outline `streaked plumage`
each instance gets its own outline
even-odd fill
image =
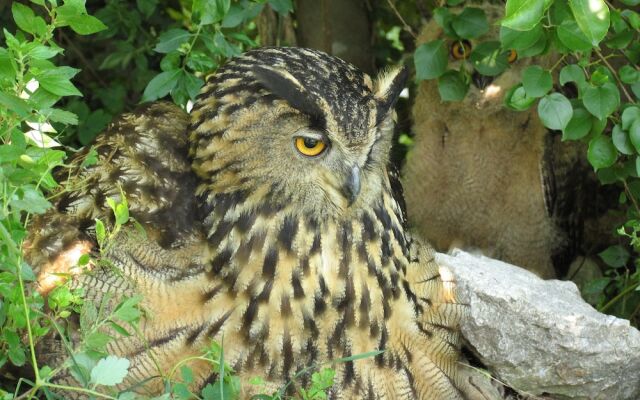
[[[408,235],[387,167],[394,104],[405,79],[401,69],[385,75],[375,82],[347,63],[317,51],[292,48],[268,48],[250,51],[226,64],[208,80],[193,108],[189,127],[179,109],[165,104],[152,105],[117,122],[98,142],[104,145],[98,164],[87,169],[72,167],[69,192],[60,196],[57,207],[35,223],[28,258],[41,266],[80,239],[95,247],[90,218],[106,214],[105,196],[118,197],[120,186],[129,200],[132,215],[146,227],[147,239],[131,228],[124,231],[106,254],[122,275],[105,268],[77,278],[73,284],[84,286],[91,300],[98,302],[105,291],[115,291],[116,299],[139,291],[148,314],[140,326],[150,350],[137,338],[123,338],[111,345],[111,351],[131,360],[133,368],[123,387],[158,374],[153,357],[165,372],[179,361],[197,353],[213,339],[223,343],[226,359],[244,383],[242,398],[259,389],[246,383],[257,375],[267,380],[266,392],[280,388],[300,370],[312,364],[385,348],[378,357],[335,365],[336,379],[329,398],[460,399],[465,386],[457,372],[459,340],[458,324],[466,307],[456,302],[454,284],[441,275],[430,248]],[[313,158],[298,154],[294,144],[297,135],[320,137],[329,144],[321,157]],[[209,364],[192,361],[195,386],[201,386],[216,375]],[[60,218],[74,228],[62,244],[50,245],[57,228],[49,223]],[[162,382],[158,378],[147,383],[144,390],[162,391]],[[75,187],[78,177],[89,176],[86,186]],[[289,390],[309,382],[307,374]]]

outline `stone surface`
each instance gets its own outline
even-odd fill
[[[537,395],[550,394],[554,398],[623,400],[640,399],[640,332],[629,325],[628,321],[600,313],[583,301],[575,284],[569,281],[543,280],[528,271],[499,261],[455,250],[449,255],[437,254],[438,262],[452,271],[457,281],[462,301],[470,304],[470,317],[463,323],[462,331],[472,349],[486,366],[502,381],[523,394]]]

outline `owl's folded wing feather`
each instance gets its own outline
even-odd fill
[[[70,273],[81,254],[97,250],[94,227],[96,219],[101,219],[108,226],[114,222],[114,216],[106,200],[110,198],[120,202],[124,193],[127,201],[130,215],[144,227],[148,237],[165,248],[176,246],[194,229],[195,214],[194,195],[196,182],[188,160],[187,129],[189,121],[188,115],[178,107],[169,103],[154,103],[143,106],[111,123],[91,148],[87,148],[73,156],[68,167],[55,173],[61,187],[52,197],[54,205],[48,212],[35,218],[31,224],[28,237],[25,243],[25,256],[36,272],[41,291],[45,292],[51,289],[57,280],[53,274]],[[87,166],[90,155],[97,155],[97,162]]]

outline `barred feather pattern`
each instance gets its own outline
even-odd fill
[[[467,307],[456,300],[455,286],[434,261],[433,249],[405,232],[403,213],[386,166],[391,142],[392,112],[384,108],[393,103],[394,90],[376,87],[370,78],[347,64],[322,53],[303,49],[262,49],[246,53],[209,79],[192,112],[190,127],[170,134],[189,132],[190,155],[195,176],[185,172],[181,180],[155,179],[153,193],[178,192],[180,197],[167,198],[167,207],[146,207],[143,194],[136,195],[138,186],[121,186],[132,207],[132,215],[144,221],[149,234],[143,238],[133,229],[124,229],[105,255],[112,265],[75,278],[74,284],[85,287],[90,301],[101,302],[108,291],[116,294],[111,304],[135,293],[143,294],[146,314],[140,325],[142,337],[120,338],[109,345],[112,353],[128,358],[132,366],[122,388],[147,380],[140,391],[153,394],[163,390],[162,379],[148,379],[165,374],[180,361],[197,354],[214,339],[224,345],[225,358],[243,382],[242,398],[279,389],[306,367],[381,349],[379,356],[334,364],[336,379],[327,396],[332,399],[462,399],[464,385],[456,370],[460,343],[459,324]],[[362,192],[351,205],[340,194],[343,165],[339,162],[304,181],[290,165],[285,153],[276,153],[278,135],[319,123],[348,162],[362,165]],[[294,85],[283,95],[260,79],[272,73],[252,68],[251,64],[268,65]],[[217,372],[210,364],[197,360],[188,363],[194,374],[194,389],[214,380]],[[165,163],[167,150],[182,160],[187,146],[173,149],[156,140],[155,161]],[[44,226],[63,215],[75,217],[81,206],[53,210],[36,226]],[[90,186],[113,187],[123,180],[107,173]],[[145,162],[136,173],[143,177],[157,176],[155,162]],[[311,376],[304,374],[287,388],[290,395],[308,384]],[[158,208],[180,217],[162,221],[148,216]],[[86,215],[102,215],[107,207],[94,201]],[[313,101],[308,104],[295,92],[292,99],[281,99],[297,87]],[[247,382],[255,376],[264,377],[267,387],[253,387]],[[123,143],[110,141],[111,152],[122,152]],[[89,230],[77,228],[89,241],[93,240]],[[308,116],[301,108],[308,108],[321,115]],[[135,136],[140,121],[128,129]],[[55,258],[64,246],[48,255]],[[31,251],[38,254],[36,239]],[[80,196],[72,190],[71,199]],[[197,179],[197,188],[189,183]]]

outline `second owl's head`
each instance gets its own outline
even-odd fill
[[[486,114],[504,111],[503,101],[506,93],[521,80],[522,71],[533,64],[549,67],[556,61],[557,55],[545,53],[545,41],[541,40],[520,54],[516,50],[502,46],[501,40],[504,33],[499,23],[504,15],[505,3],[501,0],[478,0],[465,2],[468,7],[440,8],[441,14],[437,15],[424,25],[416,41],[416,46],[441,40],[448,57],[447,70],[460,72],[468,84],[468,90],[461,104],[468,109],[475,109]],[[445,112],[463,108],[459,102],[442,102],[438,93],[438,86],[435,79],[420,83],[420,89],[431,96],[434,102],[426,108],[431,112],[438,110]],[[471,15],[477,20],[486,21],[486,31],[478,36],[469,35],[470,39],[459,38],[455,29],[463,29],[466,33],[470,28],[457,25],[465,25],[467,20],[474,20]],[[454,16],[459,19],[452,22]]]
[[[279,209],[297,207],[297,212],[331,217],[378,200],[389,185],[386,173],[393,128],[393,108],[406,79],[406,70],[398,69],[383,75],[375,82],[367,75],[348,63],[319,51],[299,48],[263,48],[250,51],[232,60],[210,77],[198,98],[192,112],[191,135],[193,168],[202,181],[198,194],[205,197],[205,202],[216,203],[216,196],[234,193],[249,202]]]

